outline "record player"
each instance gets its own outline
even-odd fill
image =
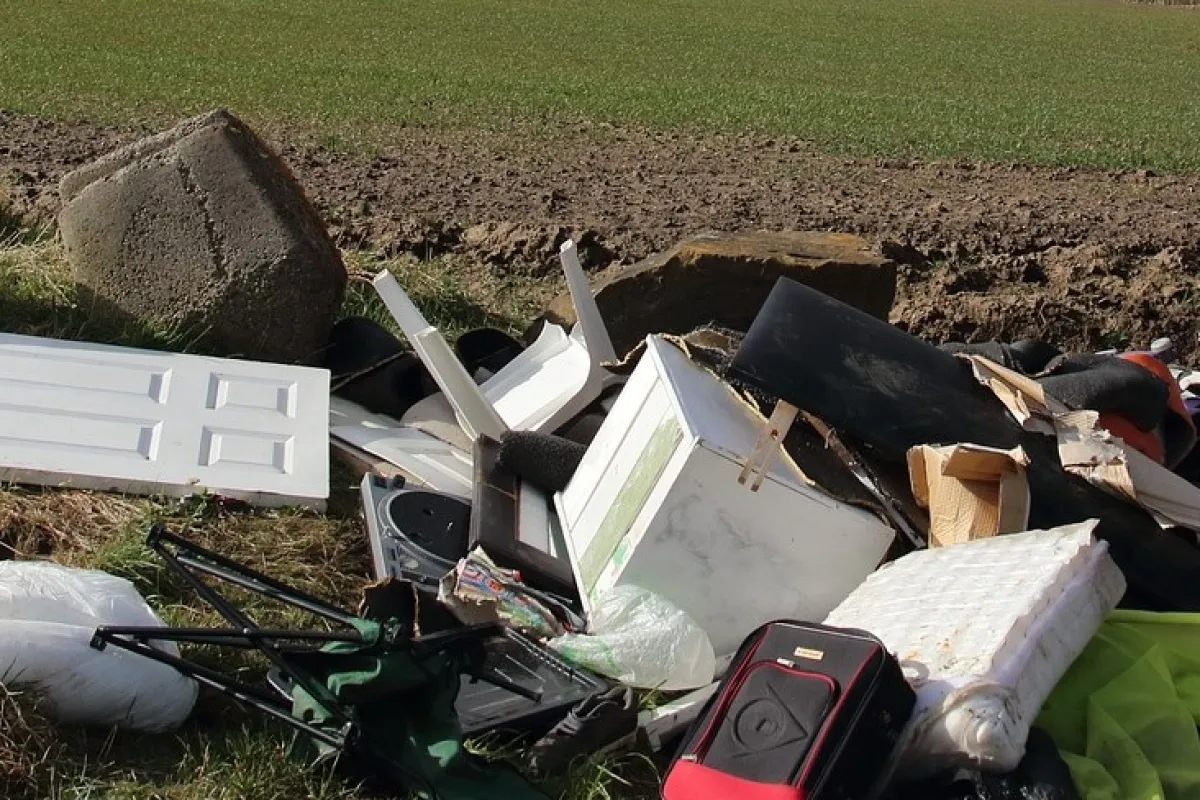
[[[459,497],[432,490],[407,486],[401,476],[388,478],[368,473],[361,483],[361,497],[367,523],[375,577],[380,580],[390,577],[407,579],[420,586],[436,589],[438,582],[455,568],[458,561],[467,555],[469,544],[470,504]]]

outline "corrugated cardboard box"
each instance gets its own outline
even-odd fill
[[[910,480],[916,501],[930,511],[929,547],[939,547],[1027,529],[1029,508],[1029,490],[1025,472],[1029,460],[1022,449],[1004,450],[971,444],[957,444],[938,447],[925,445],[912,448],[908,454]]]

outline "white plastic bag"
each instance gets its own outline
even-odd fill
[[[129,581],[99,571],[66,568],[52,563],[0,561],[0,682],[12,688],[28,686],[44,694],[50,710],[61,723],[107,726],[114,725],[153,732],[171,729],[185,721],[197,697],[197,684],[168,666],[111,646],[101,651],[89,646],[95,629],[101,625],[164,626]],[[151,645],[170,655],[179,655],[175,644],[155,642]]]
[[[716,664],[714,649],[706,633],[684,612],[656,593],[631,585],[619,585],[600,597],[590,618],[590,635],[568,634],[550,640],[547,644],[570,662],[635,688],[677,691],[698,688],[712,683]]]

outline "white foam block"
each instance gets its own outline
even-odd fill
[[[828,625],[862,629],[877,635],[898,659],[917,695],[917,706],[898,747],[897,767],[901,776],[917,777],[955,766],[1005,772],[1015,769],[1023,755],[1029,729],[1049,694],[1125,592],[1125,580],[1108,553],[1107,543],[1093,538],[1096,520],[1049,530],[1018,533],[912,553],[877,570],[824,620]]]

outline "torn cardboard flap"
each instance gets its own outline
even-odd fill
[[[1138,494],[1127,464],[1127,449],[1122,441],[1100,427],[1098,423],[1099,414],[1094,411],[1075,411],[1060,416],[1055,419],[1060,460],[1064,469],[1083,478],[1096,486],[1129,500],[1138,501]]]
[[[990,389],[1016,419],[1024,430],[1052,436],[1057,435],[1054,419],[1057,415],[1066,413],[1070,410],[1059,401],[1045,394],[1042,387],[1036,380],[976,355],[958,355],[971,363],[974,375],[979,382]]]
[[[1065,469],[1109,492],[1135,502],[1147,510],[1165,527],[1176,525],[1200,531],[1200,488],[1154,461],[1099,426],[1097,412],[1080,410],[1057,418],[1060,459]]]
[[[910,480],[916,501],[930,511],[929,547],[941,547],[1005,533],[1019,532],[1027,529],[1030,499],[1025,469],[1030,461],[1021,447],[1005,450],[970,444],[958,444],[938,447],[926,445],[914,447],[908,453]]]

